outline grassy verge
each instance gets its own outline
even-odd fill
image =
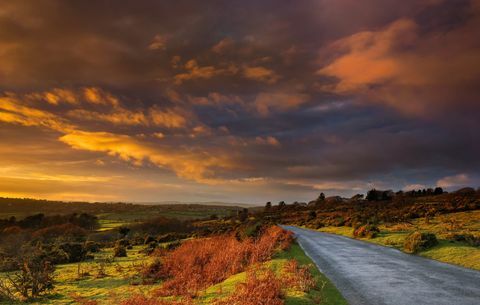
[[[468,212],[461,212],[437,216],[427,221],[424,219],[416,219],[411,223],[405,224],[383,225],[379,226],[380,232],[377,237],[370,239],[362,238],[362,240],[385,246],[393,247],[402,250],[405,239],[411,232],[417,231],[434,233],[439,241],[438,245],[428,250],[419,252],[418,255],[444,262],[454,264],[473,269],[480,270],[480,248],[476,247],[470,246],[462,242],[451,241],[446,239],[449,234],[456,233],[465,233],[480,234],[480,211],[472,211]],[[317,230],[319,231],[341,235],[353,238],[353,229],[350,227],[324,227]]]
[[[291,289],[286,292],[285,305],[311,305],[315,304],[326,305],[347,305],[347,302],[336,288],[316,267],[309,257],[303,251],[298,244],[294,243],[289,249],[278,254],[270,261],[265,264],[277,272],[280,273],[284,264],[289,260],[294,259],[301,265],[308,265],[311,273],[315,280],[316,284],[315,288],[305,293],[297,290]],[[243,272],[234,275],[230,277],[223,282],[208,288],[204,294],[198,299],[198,303],[204,305],[211,304],[214,300],[228,295],[234,291],[235,286],[245,281],[247,273]]]

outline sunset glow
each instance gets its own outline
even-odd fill
[[[480,1],[386,1],[382,0],[254,1],[214,1],[207,6],[204,1],[53,1],[0,1],[0,196],[71,200],[155,202],[168,200],[260,203],[283,200],[289,201],[315,199],[319,192],[350,196],[372,188],[401,189],[440,186],[446,189],[480,185]]]

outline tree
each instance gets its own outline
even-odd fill
[[[366,200],[367,199],[369,201],[373,201],[377,200],[377,193],[376,189],[372,189],[367,192]]]
[[[0,295],[11,300],[17,299],[17,294],[21,295],[25,299],[30,299],[35,298],[53,289],[54,287],[54,274],[55,268],[44,256],[40,251],[34,249],[33,253],[22,258],[20,264],[20,271],[10,274],[5,275],[4,279],[0,280]]]
[[[281,209],[282,208],[286,206],[286,205],[285,201],[280,201],[278,205]]]
[[[241,222],[245,222],[243,221],[247,220],[248,216],[248,209],[246,208],[241,209],[243,210],[238,211],[238,218]]]
[[[325,194],[322,192],[321,192],[317,200],[318,201],[325,201]]]
[[[265,208],[266,211],[270,210],[272,206],[272,204],[270,201],[266,203]]]
[[[128,233],[130,232],[130,228],[126,227],[122,227],[124,226],[120,227],[119,228],[118,230],[119,232],[123,239],[124,238],[125,238]]]
[[[434,190],[434,195],[439,195],[443,194],[444,191],[443,190],[441,187],[436,187]]]

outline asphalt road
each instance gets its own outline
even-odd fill
[[[286,229],[294,232],[300,245],[313,260],[319,268],[335,285],[351,305],[480,305],[480,272],[443,263],[413,255],[406,254],[398,250],[348,238],[341,236],[288,226],[282,226]]]

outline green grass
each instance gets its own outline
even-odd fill
[[[82,262],[80,265],[82,272],[87,272],[91,275],[78,279],[78,264],[66,264],[57,266],[55,273],[56,277],[55,287],[50,296],[27,303],[18,302],[15,304],[42,304],[57,305],[76,304],[71,295],[79,295],[86,298],[94,300],[98,300],[100,304],[112,304],[111,299],[121,299],[133,294],[142,293],[148,294],[152,290],[159,286],[135,286],[130,284],[136,280],[137,269],[142,263],[146,263],[151,259],[137,252],[143,248],[137,245],[132,250],[128,250],[128,257],[122,258],[115,258],[114,262],[106,265],[105,269],[107,276],[102,278],[96,278],[98,271],[98,265],[101,260],[112,256],[112,249],[107,249],[98,254],[93,262]],[[1,305],[8,305],[12,302],[0,302]]]

